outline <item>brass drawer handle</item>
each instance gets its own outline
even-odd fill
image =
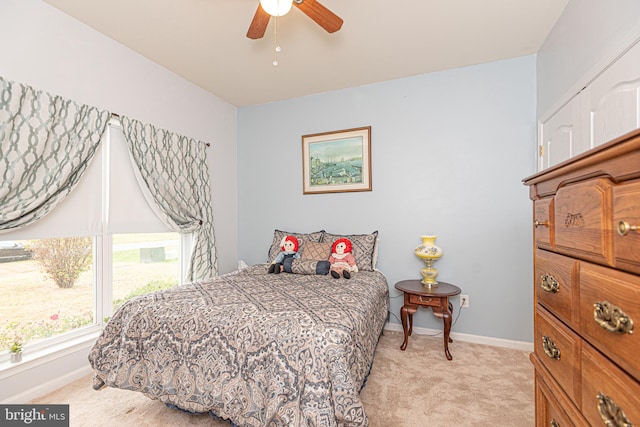
[[[534,220],[534,227],[536,228],[540,226],[549,227],[549,221],[544,221]]]
[[[632,334],[633,330],[633,320],[629,317],[618,307],[606,301],[602,302],[598,302],[594,303],[594,319],[601,327],[610,332],[617,333],[625,333]]]
[[[553,418],[550,422],[550,427],[560,427],[560,424],[554,419]]]
[[[548,274],[545,274],[541,276],[541,287],[545,292],[558,293],[559,291],[559,283],[552,275]]]
[[[600,415],[606,426],[611,427],[632,427],[632,423],[628,419],[622,409],[616,405],[611,397],[604,395],[599,391],[597,396],[598,406],[598,410]]]
[[[423,299],[423,297],[421,296],[419,296],[419,301],[422,302],[430,302],[432,301],[432,297],[430,297]]]
[[[638,226],[636,225],[631,225],[627,222],[623,220],[622,220],[618,222],[617,230],[619,235],[624,236],[628,234],[631,231],[637,232],[638,230]]]
[[[542,338],[544,352],[548,357],[556,360],[560,360],[561,353],[560,350],[552,339],[545,335]]]

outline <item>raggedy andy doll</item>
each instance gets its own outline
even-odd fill
[[[350,240],[346,238],[340,238],[334,242],[332,249],[332,253],[329,258],[331,266],[330,272],[331,276],[337,279],[341,276],[346,279],[350,279],[352,273],[356,273],[358,269],[354,255],[352,253],[352,244]]]
[[[301,257],[299,253],[298,254],[299,244],[298,240],[295,236],[288,235],[283,238],[281,244],[282,253],[281,251],[269,267],[268,273],[278,274],[284,270],[283,264],[285,259],[290,258],[296,259]]]

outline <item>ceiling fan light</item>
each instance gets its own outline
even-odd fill
[[[265,12],[272,16],[284,16],[290,11],[292,6],[293,0],[260,0],[260,3]]]

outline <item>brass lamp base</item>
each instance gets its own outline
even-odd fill
[[[421,282],[425,288],[430,289],[431,289],[435,288],[439,286],[439,284],[436,280],[436,282],[425,282],[423,279]]]
[[[426,265],[427,266],[420,270],[420,274],[422,274],[422,280],[420,281],[424,286],[426,288],[434,288],[438,286],[438,282],[435,277],[438,277],[438,269],[433,266],[433,259],[424,259]]]
[[[435,280],[438,274],[438,270],[431,266],[421,269],[422,278],[421,283],[427,288],[434,288],[438,286],[438,282]]]

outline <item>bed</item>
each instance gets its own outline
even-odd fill
[[[367,426],[368,422],[359,394],[370,371],[377,343],[388,314],[389,304],[388,284],[383,274],[373,268],[360,270],[348,280],[319,274],[268,274],[268,264],[260,264],[208,281],[198,282],[134,298],[120,308],[106,326],[90,352],[89,360],[94,370],[94,389],[108,386],[141,392],[170,406],[194,413],[207,412],[239,426]]]

